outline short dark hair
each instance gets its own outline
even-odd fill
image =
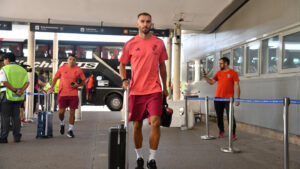
[[[74,57],[76,60],[76,57],[74,53],[70,53],[68,56],[68,59],[70,57]]]
[[[227,57],[223,57],[219,59],[222,60],[223,60],[224,64],[225,63],[227,62],[228,65],[230,65],[230,61]]]
[[[143,13],[139,13],[137,17],[138,18],[143,15],[145,16],[149,16],[152,20],[152,17],[149,13],[145,12],[141,12]]]
[[[6,53],[5,55],[4,53],[3,59],[9,59],[10,62],[15,62],[16,58],[15,60],[15,55],[12,53]]]
[[[4,53],[1,49],[0,51],[0,55],[4,55],[5,53],[5,51]]]

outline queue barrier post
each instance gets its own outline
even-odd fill
[[[214,139],[216,138],[214,136],[210,136],[209,133],[209,127],[208,122],[209,124],[208,115],[209,108],[208,105],[209,107],[208,102],[208,96],[206,96],[205,99],[205,109],[206,123],[206,135],[201,136],[201,139],[205,140],[209,140]]]
[[[234,111],[233,106],[234,98],[230,98],[229,109],[229,136],[228,135],[229,139],[229,143],[228,147],[222,148],[221,149],[222,152],[229,153],[239,153],[240,151],[240,149],[236,148],[233,147],[232,140],[232,136],[233,120]]]
[[[179,129],[184,130],[188,130],[188,118],[187,113],[188,109],[187,106],[188,106],[187,102],[188,100],[188,96],[186,95],[184,95],[184,105],[185,103],[184,109],[184,113],[183,111],[184,117],[184,124],[180,126],[182,127]]]
[[[289,130],[289,111],[290,99],[286,97],[284,99],[283,115],[284,131],[284,169],[289,169],[289,138],[288,134]]]

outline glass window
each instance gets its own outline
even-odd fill
[[[106,59],[119,59],[121,57],[122,51],[122,47],[120,46],[105,46],[103,47],[103,51],[101,57],[101,58]]]
[[[80,45],[76,47],[76,52],[77,50],[76,56],[79,58],[92,59],[93,57],[93,53],[95,52],[99,53],[100,51],[100,46],[92,46],[84,45]]]
[[[201,60],[200,58],[200,80],[203,80],[204,79],[202,73],[203,73],[203,69],[207,70],[206,69],[206,58],[202,58]]]
[[[228,57],[226,58],[230,59],[230,52],[226,53],[225,53],[221,56],[224,57]]]
[[[188,68],[187,81],[189,82],[193,82],[195,79],[195,63],[193,60],[192,62],[188,62]]]
[[[49,54],[49,49],[47,44],[36,44],[36,47],[35,52],[36,52],[35,56],[39,58],[51,57]]]
[[[213,69],[214,63],[214,56],[212,55],[210,56],[208,56],[206,60],[207,67],[206,68],[207,77],[209,78],[213,78],[214,74],[212,73],[214,73]]]
[[[283,37],[283,46],[284,52],[282,68],[285,69],[292,68],[296,68],[300,67],[300,32],[296,32],[296,33],[291,34]]]
[[[68,54],[70,54],[74,53],[74,46],[72,45],[59,45],[58,58],[67,58],[68,56]],[[51,55],[52,57],[52,54]]]
[[[278,67],[277,66],[278,62],[277,49],[279,46],[279,37],[277,36],[270,38],[262,41],[262,74],[275,73],[279,72],[278,71]]]
[[[243,69],[244,71],[244,46],[243,46],[233,49],[233,69],[237,72],[239,76],[243,76],[244,74]]]
[[[1,48],[2,51],[7,53],[10,52],[14,54],[16,56],[22,56],[22,50],[21,52],[22,46],[22,44],[20,43],[2,43]]]
[[[259,54],[259,51],[260,45],[257,41],[257,43],[252,43],[247,46],[246,51],[246,73],[258,73]]]

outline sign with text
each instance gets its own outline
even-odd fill
[[[48,32],[69,33],[74,33],[93,34],[114,35],[129,35],[134,36],[138,34],[138,30],[137,28],[125,27],[110,27],[90,26],[71,25],[57,24],[53,24],[35,23],[31,23],[30,25],[30,29],[31,31],[40,32]],[[167,29],[163,30],[159,29],[160,30],[153,29],[155,30],[151,30],[151,33],[156,36],[164,37],[168,37],[169,35],[169,30]]]

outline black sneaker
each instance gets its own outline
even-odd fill
[[[63,135],[65,131],[64,127],[66,127],[64,125],[60,125],[60,131],[61,135]]]
[[[70,130],[69,132],[68,130],[67,136],[70,138],[74,138],[75,137],[72,130]]]
[[[156,163],[154,159],[153,159],[149,161],[148,160],[147,165],[148,169],[157,169]]]
[[[144,162],[143,158],[138,158],[137,161],[137,167],[134,169],[144,169]]]
[[[17,134],[19,135],[15,136],[14,141],[15,142],[21,142],[21,140],[22,134]]]

